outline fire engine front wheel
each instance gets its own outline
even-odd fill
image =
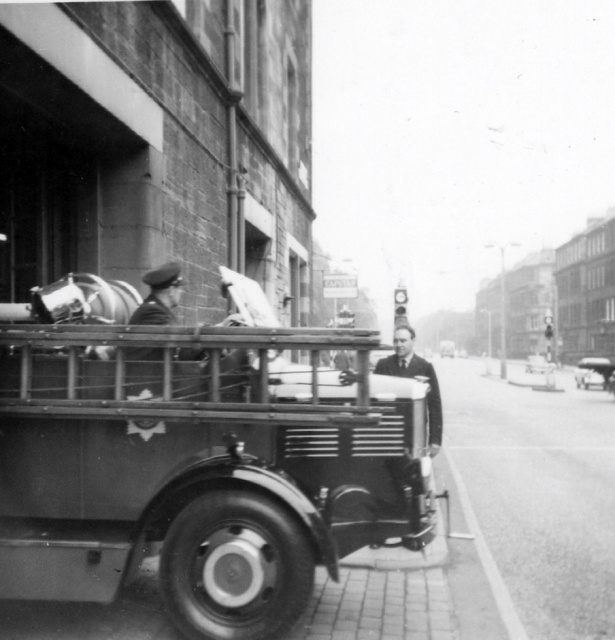
[[[173,522],[165,540],[161,557],[160,574],[162,595],[168,611],[177,627],[189,638],[196,640],[260,640],[277,638],[290,629],[305,608],[313,589],[314,575],[314,554],[306,535],[294,518],[273,501],[263,496],[237,491],[216,491],[195,500],[186,507]]]

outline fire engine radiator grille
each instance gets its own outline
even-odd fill
[[[333,458],[338,457],[340,445],[340,436],[338,428],[308,428],[290,427],[285,430],[283,445],[283,455],[285,459],[296,458]]]
[[[352,453],[353,457],[367,456],[374,457],[380,456],[384,457],[401,456],[404,454],[404,439],[403,428],[398,429],[356,429],[353,434]]]
[[[329,426],[310,427],[300,426],[288,426],[279,432],[278,443],[281,459],[334,458],[346,459],[351,458],[382,458],[403,457],[407,447],[411,446],[407,440],[408,427],[405,416],[405,407],[401,405],[381,404],[377,403],[375,407],[382,406],[394,411],[384,411],[381,415],[379,424],[372,426],[354,426],[350,428]]]
[[[351,456],[356,457],[395,457],[404,455],[405,437],[404,421],[401,415],[385,414],[379,427],[357,427],[353,431]]]

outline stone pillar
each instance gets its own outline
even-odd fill
[[[101,169],[99,181],[99,197],[101,237],[100,241],[102,273],[103,278],[125,280],[145,293],[141,278],[146,271],[166,260],[163,220],[163,155],[152,147],[147,147]]]

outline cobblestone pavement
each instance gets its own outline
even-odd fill
[[[445,571],[436,567],[427,569],[387,571],[352,568],[343,569],[340,583],[335,583],[320,573],[311,606],[288,640],[450,640],[456,637]]]
[[[317,568],[314,590],[310,604],[287,640],[459,640],[446,572],[447,547],[444,535],[441,530],[434,542],[422,553],[415,553],[402,549],[364,549],[346,558],[342,564],[339,583],[332,581],[324,568]],[[183,640],[167,618],[157,587],[157,558],[145,562],[137,580],[123,591],[121,598],[111,605],[101,605],[86,603],[0,602],[0,640]]]

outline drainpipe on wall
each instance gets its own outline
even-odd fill
[[[245,274],[245,202],[246,196],[245,183],[245,179],[242,174],[237,174],[237,240],[238,262],[238,270],[241,274]]]
[[[235,106],[230,104],[228,116],[229,136],[229,163],[227,183],[227,203],[229,226],[229,248],[228,255],[230,268],[236,272],[238,269],[238,208],[237,198],[238,192],[234,178],[236,158],[236,153],[235,144],[236,140],[235,117]]]
[[[228,142],[229,162],[227,180],[227,205],[229,225],[229,233],[228,238],[229,244],[228,259],[230,268],[238,272],[238,207],[237,198],[238,190],[236,184],[237,160],[236,106],[234,101],[228,105]],[[233,23],[233,0],[226,0],[226,25],[224,33],[225,37],[227,70],[227,80],[231,91],[235,90],[234,74],[235,70],[235,39],[236,35]]]

